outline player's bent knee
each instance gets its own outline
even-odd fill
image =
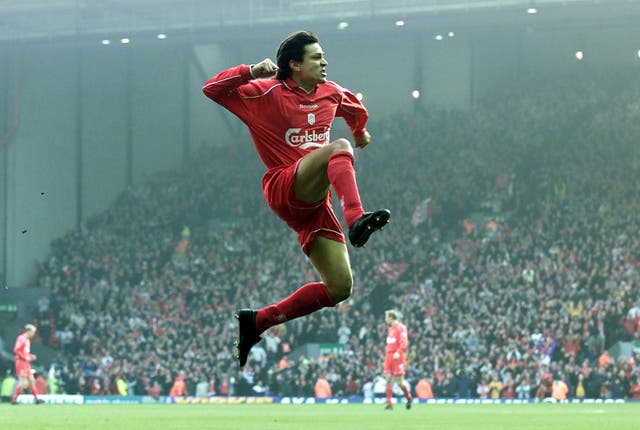
[[[326,284],[327,289],[331,295],[334,300],[336,304],[345,300],[351,296],[352,290],[353,281],[351,277],[349,277],[338,282],[330,282]]]
[[[333,297],[336,303],[336,304],[341,302],[347,299],[351,296],[351,289],[346,289],[338,291],[336,294],[333,294]]]
[[[333,153],[344,151],[348,152],[352,154],[354,153],[353,147],[349,140],[348,140],[344,138],[340,138],[330,143],[331,144]]]

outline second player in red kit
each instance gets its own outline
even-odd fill
[[[406,372],[406,351],[408,347],[408,337],[407,328],[403,323],[399,322],[399,316],[397,311],[393,310],[389,310],[385,312],[385,321],[388,326],[387,332],[384,365],[383,373],[387,381],[386,394],[386,409],[392,409],[392,392],[394,380],[403,392],[406,399],[406,408],[410,410],[412,402],[412,397],[404,382],[404,376]]]

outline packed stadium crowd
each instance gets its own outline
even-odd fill
[[[41,265],[37,284],[51,293],[39,303],[37,319],[39,341],[59,351],[62,359],[43,372],[55,380],[55,389],[65,393],[179,395],[374,396],[384,392],[380,379],[385,340],[384,309],[397,308],[409,330],[407,382],[418,397],[546,398],[553,395],[568,398],[640,398],[640,367],[633,355],[617,361],[606,351],[618,342],[640,339],[640,193],[634,178],[640,177],[640,95],[631,78],[604,81],[592,75],[550,81],[525,79],[477,101],[470,110],[448,110],[416,105],[416,110],[370,120],[372,144],[355,156],[364,207],[390,207],[393,222],[364,249],[350,248],[354,277],[354,293],[346,302],[270,329],[252,351],[247,366],[239,369],[234,355],[235,309],[273,303],[301,284],[318,278],[289,230],[264,205],[260,191],[262,168],[247,136],[228,145],[202,146],[184,170],[158,174],[122,193],[112,207],[52,244],[52,256]],[[330,346],[316,358],[301,349],[308,342]]]

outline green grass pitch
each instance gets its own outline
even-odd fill
[[[318,404],[314,405],[220,404],[158,405],[0,405],[0,429],[7,430],[193,430],[219,429],[224,430],[394,430],[453,430],[457,429],[482,430],[530,430],[552,429],[589,430],[640,430],[640,403],[622,404],[536,404],[514,405],[436,405],[416,404],[410,411],[398,404],[391,412],[384,409],[383,405],[365,405],[361,404],[339,405]]]

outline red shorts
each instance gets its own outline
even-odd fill
[[[29,378],[32,376],[31,369],[29,362],[24,361],[22,360],[18,360],[20,361],[16,361],[15,366],[16,376],[19,378]]]
[[[332,209],[331,192],[322,202],[310,204],[295,199],[294,190],[295,176],[299,161],[292,165],[269,169],[262,178],[262,185],[264,198],[271,209],[290,227],[297,233],[298,239],[304,253],[308,255],[310,251],[309,247],[316,234],[346,244],[344,233],[341,225]]]
[[[394,376],[404,376],[406,371],[406,359],[402,353],[398,359],[393,359],[393,354],[386,354],[384,364],[383,374],[390,374]]]

